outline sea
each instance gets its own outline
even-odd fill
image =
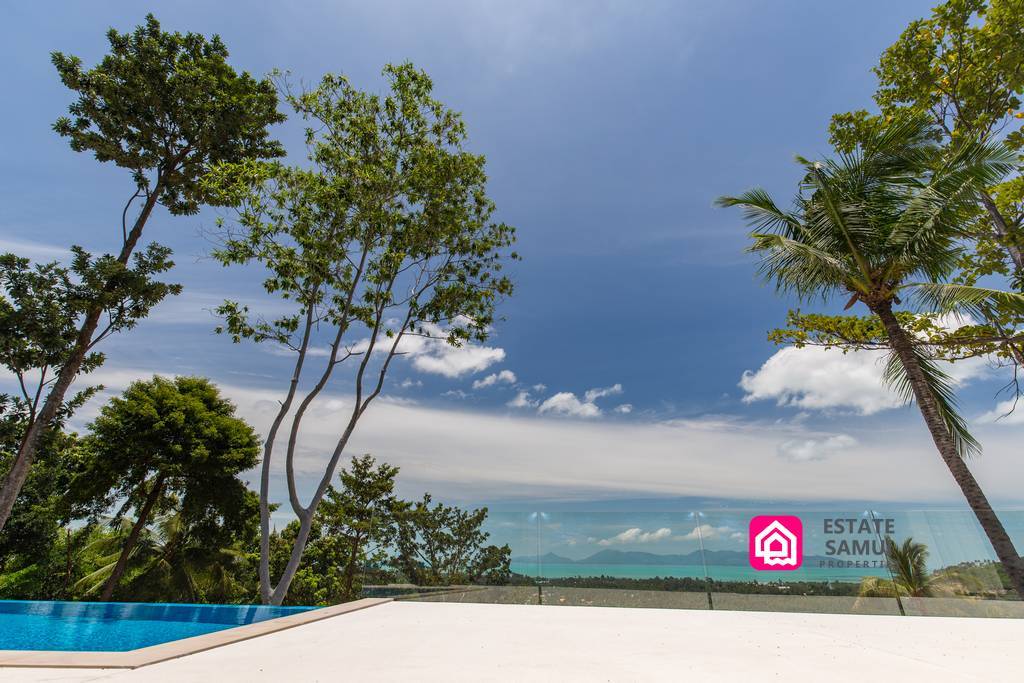
[[[618,578],[705,578],[705,571],[702,565],[654,565],[551,563],[542,564],[539,569],[537,563],[513,562],[511,566],[512,571],[523,575],[544,578],[594,577],[603,576]],[[829,582],[844,582],[859,583],[864,576],[886,576],[886,568],[831,568],[805,565],[795,570],[774,572],[770,571],[759,571],[747,566],[707,566],[707,576],[717,581],[755,581],[763,583],[794,581]]]

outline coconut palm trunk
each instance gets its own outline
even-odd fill
[[[142,530],[146,525],[152,511],[162,492],[164,481],[163,474],[155,480],[151,489],[147,495],[143,506],[139,512],[110,576],[105,584],[101,597],[101,601],[106,602],[110,600],[126,569],[129,557],[137,542]]]
[[[870,307],[881,320],[887,333],[890,345],[905,370],[917,404],[940,456],[952,475],[990,542],[999,560],[1006,570],[1018,595],[1024,600],[1024,564],[1012,541],[975,478],[958,452],[950,431],[944,421],[938,404],[920,364],[911,339],[894,314],[888,301]]]

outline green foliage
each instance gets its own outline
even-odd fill
[[[510,550],[508,546],[484,546],[489,534],[480,529],[487,516],[487,507],[470,511],[441,504],[431,507],[432,497],[426,494],[400,521],[397,548],[398,553],[393,561],[411,583],[422,586],[452,585],[474,583],[507,584],[510,574]]]
[[[69,588],[65,580],[65,555],[62,545],[70,542],[63,527],[74,514],[65,494],[80,454],[77,436],[53,429],[44,441],[34,468],[21,490],[8,522],[0,532],[0,582],[0,596],[49,597],[67,595]],[[22,406],[9,397],[0,396],[0,475],[5,473],[14,459],[24,432],[27,415]]]
[[[288,594],[289,604],[335,604],[359,598],[362,588],[362,577],[387,563],[387,548],[395,542],[398,520],[408,511],[409,504],[394,496],[395,478],[399,470],[384,463],[377,465],[373,457],[366,455],[352,459],[350,467],[340,471],[341,489],[330,487],[314,518],[302,565],[296,574]],[[299,526],[298,522],[292,522],[272,540],[271,568],[275,575],[280,575],[287,563]]]
[[[841,151],[848,152],[908,110],[929,116],[932,137],[951,149],[964,142],[985,142],[1001,138],[1011,151],[1024,151],[1024,112],[1020,111],[1024,85],[1024,17],[1019,0],[949,0],[934,9],[931,17],[911,22],[895,43],[886,50],[874,70],[880,86],[873,97],[880,113],[874,115],[864,110],[834,115],[830,128],[832,140]],[[979,206],[969,222],[975,250],[963,254],[959,265],[964,284],[972,284],[985,275],[1011,275],[1017,289],[1021,288],[1024,274],[1012,258],[1024,249],[1024,201],[1020,173],[1009,180],[984,188],[996,201],[987,213]],[[994,224],[993,208],[998,212],[1000,225]]]
[[[161,202],[174,214],[194,214],[202,204],[211,202],[199,182],[211,164],[284,156],[281,144],[270,139],[267,127],[286,118],[276,110],[278,96],[271,81],[254,79],[246,72],[239,74],[227,63],[228,52],[218,35],[208,39],[199,34],[165,32],[152,14],[131,33],[107,32],[111,51],[93,68],[84,70],[81,59],[55,51],[51,58],[63,83],[78,95],[67,116],[59,119],[53,129],[68,140],[73,151],[92,151],[99,162],[112,162],[131,171],[141,192],[158,192]],[[152,183],[145,175],[150,172],[156,173]]]
[[[915,313],[908,311],[897,311],[895,315],[901,327],[911,335],[914,344],[926,348],[931,358],[953,362],[972,357],[984,356],[1007,359],[1013,352],[1010,342],[1021,341],[1019,335],[1007,337],[1001,329],[991,324],[959,324],[951,327],[942,316],[932,313]],[[884,350],[889,348],[886,332],[880,320],[875,316],[808,314],[795,309],[787,313],[787,326],[769,331],[768,340],[778,345],[790,345],[799,348],[810,346],[839,349],[844,353],[855,350]]]
[[[0,255],[0,361],[18,380],[21,393],[17,400],[28,416],[28,424],[34,420],[45,391],[81,343],[79,329],[82,319],[91,308],[106,312],[106,325],[92,338],[92,346],[111,334],[131,328],[167,295],[180,293],[180,286],[156,281],[152,277],[167,270],[174,264],[169,260],[170,250],[154,244],[143,252],[136,254],[132,265],[126,265],[109,255],[94,258],[79,247],[72,247],[73,258],[69,268],[57,262],[32,265],[28,259],[11,254]],[[63,419],[95,392],[94,388],[81,391],[65,405],[57,419]],[[90,372],[103,362],[103,354],[94,351],[85,355],[81,367],[81,372]]]
[[[165,494],[181,496],[184,511],[197,518],[214,511],[230,517],[245,493],[244,483],[236,476],[258,463],[258,437],[247,423],[234,415],[234,406],[206,379],[195,377],[163,378],[156,375],[152,380],[135,382],[120,396],[112,398],[89,427],[90,433],[83,439],[87,455],[72,487],[101,510],[116,501],[125,501],[122,511],[139,506],[139,497],[153,479],[163,479]]]
[[[927,569],[928,550],[924,544],[914,542],[912,538],[907,537],[900,546],[891,538],[887,537],[885,551],[887,563],[892,574],[898,589],[909,596],[920,597],[925,597],[931,594],[931,578]]]
[[[84,440],[86,455],[70,487],[73,498],[91,507],[95,515],[116,503],[121,504],[112,521],[117,526],[130,508],[136,510],[136,533],[148,523],[150,513],[177,510],[191,534],[208,532],[208,543],[218,533],[237,533],[251,523],[252,495],[238,475],[258,463],[258,437],[244,420],[234,416],[234,408],[209,381],[198,377],[154,378],[150,381],[132,383],[122,396],[111,399],[90,426],[90,433]],[[137,537],[126,536],[121,565],[111,575],[111,586],[116,585],[136,549]]]
[[[155,518],[145,529],[131,551],[129,568],[118,591],[119,598],[125,600],[159,602],[214,603],[224,604],[252,601],[255,597],[256,576],[252,553],[247,550],[253,546],[257,532],[257,503],[255,494],[248,492],[238,516],[244,522],[240,529],[212,523],[210,519],[191,520],[179,509],[171,509]],[[93,553],[91,571],[79,578],[73,586],[76,594],[86,599],[94,599],[112,574],[134,520],[122,518],[108,531],[94,534],[84,551]]]
[[[896,42],[885,51],[874,71],[880,84],[874,98],[882,116],[874,118],[864,110],[835,116],[831,130],[835,142],[845,151],[851,150],[867,131],[885,124],[908,108],[927,113],[935,124],[935,134],[947,136],[953,140],[985,140],[996,134],[1005,133],[1008,145],[1015,150],[1024,146],[1019,110],[1024,89],[1024,44],[1020,40],[1024,27],[1024,15],[1017,0],[950,0],[934,8],[931,17],[911,22]]]
[[[0,599],[59,600],[73,600],[84,596],[74,587],[85,575],[95,570],[100,565],[96,553],[89,547],[97,536],[102,536],[105,532],[92,525],[76,528],[65,527],[50,539],[44,553],[29,558],[17,553],[3,556],[4,564],[0,572]]]
[[[345,327],[355,321],[371,329],[381,324],[379,312],[395,306],[408,310],[408,321],[402,329],[388,329],[388,335],[417,330],[422,322],[464,321],[449,332],[453,345],[470,338],[485,339],[497,297],[511,293],[511,280],[501,275],[501,252],[514,242],[514,229],[490,220],[495,207],[485,194],[484,158],[462,150],[467,131],[459,115],[431,97],[432,83],[426,74],[407,64],[385,68],[392,92],[385,98],[357,90],[343,76],[327,75],[317,89],[287,98],[299,114],[312,124],[306,133],[312,170],[252,162],[219,165],[203,183],[212,196],[237,207],[240,231],[229,231],[223,246],[213,255],[226,265],[260,261],[270,272],[263,285],[269,293],[297,301],[297,313],[272,321],[250,321],[245,308],[229,301],[220,310],[231,337],[288,342],[299,327],[299,319],[312,307],[318,320]]]
[[[430,494],[415,504],[398,499],[393,492],[398,469],[376,461],[368,455],[352,459],[351,466],[340,473],[341,489],[330,488],[313,521],[302,564],[296,573],[286,599],[286,603],[304,605],[333,604],[359,598],[364,580],[387,582],[403,580],[423,587],[472,583],[495,585],[506,585],[511,579],[509,546],[484,545],[489,535],[480,529],[488,516],[486,508],[471,511],[441,504],[432,507]],[[271,536],[271,571],[279,576],[289,560],[300,526],[297,520]]]

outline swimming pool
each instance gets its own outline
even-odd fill
[[[316,609],[311,607],[277,607],[258,605],[215,605],[156,603],[103,603],[44,601],[4,601],[0,602],[0,650],[121,651],[127,651]]]

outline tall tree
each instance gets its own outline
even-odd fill
[[[932,597],[937,583],[935,578],[929,574],[927,567],[928,549],[924,544],[916,542],[910,537],[906,538],[902,544],[897,544],[895,540],[887,536],[884,542],[884,553],[891,580],[878,577],[867,577],[862,581],[860,595],[867,597],[893,597],[899,595],[914,597]]]
[[[494,205],[487,196],[483,157],[465,151],[466,130],[461,117],[431,96],[433,84],[425,73],[407,64],[384,68],[390,91],[385,97],[357,90],[343,76],[327,75],[317,88],[287,99],[310,124],[307,134],[310,168],[253,163],[221,165],[207,180],[207,187],[238,208],[238,227],[226,230],[223,246],[214,253],[225,264],[261,263],[269,272],[264,288],[293,306],[292,313],[273,320],[251,319],[246,308],[228,301],[219,310],[226,320],[222,328],[237,342],[244,338],[281,345],[295,353],[292,375],[279,411],[266,435],[261,480],[261,588],[263,601],[280,605],[301,562],[317,510],[358,422],[382,391],[389,366],[411,336],[431,337],[453,345],[488,338],[497,299],[512,292],[512,282],[500,273],[505,250],[514,242],[514,229],[492,221]],[[301,501],[296,482],[294,463],[304,415],[339,370],[356,364],[347,376],[354,388],[337,439],[308,504]],[[285,465],[289,503],[300,524],[289,559],[275,586],[270,575],[270,470],[279,431],[288,418]],[[304,373],[313,361],[321,364],[294,407]],[[309,352],[319,341],[328,344],[321,357]]]
[[[90,426],[90,434],[84,439],[87,457],[73,483],[74,494],[93,501],[95,509],[105,509],[119,501],[121,505],[114,521],[120,521],[129,510],[134,510],[134,519],[100,597],[108,601],[122,578],[141,534],[154,514],[179,507],[185,524],[194,525],[212,520],[245,523],[239,516],[246,508],[247,488],[237,475],[257,465],[259,452],[258,439],[249,424],[234,415],[234,408],[207,379],[180,376],[172,380],[156,377],[150,381],[133,383],[122,396],[113,398]]]
[[[806,172],[792,212],[780,209],[762,189],[718,200],[721,206],[740,206],[754,230],[751,251],[761,256],[761,273],[781,291],[794,293],[801,301],[838,295],[848,299],[847,307],[863,303],[880,322],[890,354],[885,379],[907,400],[915,399],[940,456],[951,473],[1019,593],[1024,596],[1024,563],[964,459],[981,451],[958,412],[949,379],[893,309],[905,300],[924,310],[978,315],[979,308],[1000,306],[1024,314],[1024,295],[945,282],[955,271],[962,252],[963,218],[973,210],[979,190],[997,182],[1011,170],[1014,155],[999,145],[981,145],[966,140],[935,169],[933,160],[940,151],[931,139],[930,125],[918,115],[897,117],[886,127],[873,129],[855,150],[826,161],[799,160]]]
[[[34,415],[0,490],[0,530],[5,524],[44,437],[64,407],[66,394],[77,375],[102,361],[93,349],[107,334],[130,327],[173,288],[156,286],[149,277],[170,267],[167,248],[154,245],[132,259],[142,233],[158,203],[174,215],[193,214],[211,200],[200,182],[211,164],[282,156],[282,146],[269,138],[268,126],[285,119],[277,110],[277,93],[272,83],[237,72],[226,62],[228,52],[219,37],[164,32],[152,14],[132,33],[107,32],[111,52],[95,67],[85,70],[79,58],[56,52],[51,57],[62,82],[78,96],[69,109],[69,116],[60,118],[53,127],[78,152],[92,152],[99,162],[111,162],[131,173],[134,189],[121,214],[121,247],[118,254],[91,258],[82,248],[74,248],[74,295],[60,300],[47,333],[39,359],[39,385],[34,397]],[[57,288],[69,285],[65,273],[52,273]],[[4,264],[4,269],[25,270],[25,266]],[[133,220],[130,215],[136,200],[141,202]]]
[[[398,553],[393,561],[413,584],[424,586],[466,584],[482,581],[491,584],[506,583],[510,575],[510,546],[484,546],[490,535],[481,529],[488,513],[487,508],[467,510],[438,503],[431,508],[432,497],[427,493],[409,513],[400,519],[396,548]]]
[[[357,577],[360,568],[371,564],[378,565],[385,561],[387,547],[395,542],[398,521],[409,508],[409,504],[398,499],[394,494],[395,478],[399,470],[382,462],[378,467],[373,457],[367,455],[353,458],[350,467],[340,472],[341,489],[330,487],[319,510],[323,534],[338,537],[343,540],[344,555],[342,561],[341,600],[353,600],[361,590]]]

